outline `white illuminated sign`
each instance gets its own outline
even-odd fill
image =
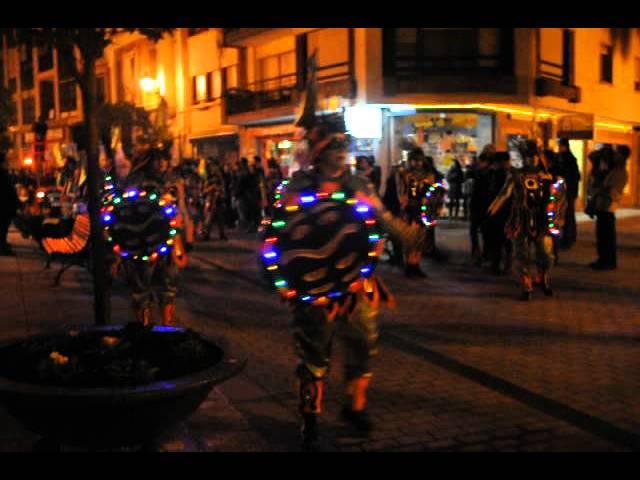
[[[365,139],[378,139],[382,137],[382,113],[379,107],[366,106],[346,107],[345,114],[345,122],[348,133],[354,137]]]

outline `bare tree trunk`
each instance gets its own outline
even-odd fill
[[[110,322],[110,301],[107,282],[106,261],[106,247],[100,210],[101,206],[100,196],[101,176],[99,165],[98,131],[96,113],[96,87],[95,58],[84,58],[84,75],[81,84],[83,99],[83,106],[84,120],[87,126],[88,142],[88,150],[87,154],[88,160],[88,192],[89,200],[88,204],[91,223],[91,250],[93,269],[94,303],[94,317],[96,325],[104,325]]]

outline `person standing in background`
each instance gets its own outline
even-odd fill
[[[565,249],[569,249],[577,241],[577,233],[575,211],[575,203],[578,196],[579,186],[581,176],[576,158],[570,150],[568,138],[561,138],[558,143],[559,147],[559,159],[558,172],[553,172],[565,180],[567,189],[566,194],[567,205],[566,214],[565,225],[559,246]]]
[[[489,189],[489,167],[493,161],[495,154],[495,148],[491,145],[487,145],[479,156],[469,175],[473,180],[473,186],[470,201],[470,227],[471,253],[473,262],[479,267],[484,260],[488,259],[488,239],[487,230],[485,226],[486,213],[490,204]],[[482,236],[482,247],[480,244],[480,236]]]
[[[457,158],[455,158],[450,169],[449,170],[446,177],[449,187],[449,217],[453,219],[458,217],[460,204],[460,200],[462,196],[462,184],[464,180],[464,175],[461,164]]]
[[[615,211],[619,208],[623,193],[628,180],[628,175],[626,169],[626,163],[630,155],[629,146],[623,145],[618,147],[609,160],[610,164],[608,171],[601,184],[594,193],[594,205],[596,220],[596,234],[598,259],[589,266],[596,270],[613,270],[617,268],[617,244]]]
[[[19,205],[19,200],[16,191],[15,186],[11,181],[6,164],[6,157],[4,153],[0,151],[0,256],[14,256],[15,254],[8,243],[7,238],[9,228],[12,220],[15,216]]]

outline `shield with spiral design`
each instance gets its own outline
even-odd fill
[[[114,251],[122,257],[134,260],[147,261],[154,261],[160,256],[168,254],[174,242],[173,237],[177,234],[175,217],[177,213],[177,207],[173,203],[162,200],[157,192],[131,189],[125,192],[113,191],[105,200],[106,205],[102,208],[102,219],[108,236],[108,240]]]
[[[331,194],[301,194],[297,203],[279,206],[265,233],[262,255],[262,264],[269,279],[286,297],[303,301],[312,301],[324,298],[333,298],[343,296],[355,281],[370,275],[375,267],[377,256],[376,247],[380,238],[373,213],[370,207],[351,198],[340,192]]]

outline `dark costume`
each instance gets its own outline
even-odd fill
[[[376,201],[372,186],[362,177],[351,175],[345,167],[337,177],[325,178],[321,172],[325,154],[333,150],[346,150],[348,143],[341,115],[316,119],[314,96],[315,81],[311,81],[303,114],[297,125],[306,127],[310,158],[315,165],[311,171],[297,171],[277,202],[277,207],[292,212],[287,224],[283,221],[272,222],[271,227],[289,231],[280,236],[265,238],[265,257],[276,256],[268,247],[271,241],[278,245],[291,241],[306,242],[302,249],[297,243],[294,250],[281,250],[283,269],[299,257],[314,267],[306,273],[302,272],[289,283],[306,284],[302,281],[320,283],[301,296],[299,292],[287,288],[287,282],[276,277],[275,283],[283,297],[290,299],[294,317],[294,336],[299,363],[296,372],[299,381],[300,411],[303,418],[303,444],[308,447],[317,439],[317,420],[321,411],[324,386],[329,370],[332,340],[338,325],[343,330],[346,349],[345,376],[346,384],[343,417],[364,433],[368,433],[372,427],[365,411],[367,388],[372,376],[371,359],[377,352],[378,327],[377,316],[381,301],[392,305],[393,299],[380,280],[372,274],[373,260],[378,251],[364,251],[364,263],[356,263],[355,258],[363,255],[362,249],[341,250],[357,236],[357,224],[344,224],[340,215],[352,207],[345,200],[356,202],[359,195]],[[362,205],[363,210],[373,215],[369,222],[375,222],[400,240],[411,238],[416,242],[418,237],[416,229],[394,218],[390,213],[379,210],[372,213],[372,208]],[[364,236],[364,246],[369,247],[372,237],[380,248],[379,235]],[[340,232],[318,241],[322,229]],[[294,202],[310,202],[315,206],[302,209]],[[267,263],[267,270],[280,268]],[[317,219],[309,220],[312,215],[320,215]],[[338,257],[336,251],[346,252]]]
[[[535,248],[535,263],[537,267],[537,280],[546,295],[551,295],[552,291],[550,286],[549,271],[553,262],[553,236],[559,235],[563,220],[565,194],[562,180],[556,181],[540,161],[537,165],[533,163],[538,154],[536,143],[528,143],[523,156],[529,160],[521,169],[511,169],[503,188],[489,208],[491,214],[495,215],[509,198],[512,202],[511,210],[505,230],[508,238],[512,240],[514,245],[517,268],[521,281],[523,292],[522,299],[530,300],[533,289],[532,275],[530,270],[531,258],[531,245]]]
[[[179,231],[182,225],[182,219],[176,203],[175,192],[169,191],[170,184],[153,165],[154,155],[150,152],[144,161],[134,167],[128,177],[110,189],[116,197],[120,197],[120,204],[128,203],[129,207],[121,213],[116,224],[111,227],[113,238],[109,238],[112,250],[121,258],[129,287],[132,291],[132,302],[137,320],[146,325],[152,324],[153,285],[158,284],[163,325],[170,325],[174,323],[177,273],[179,263],[185,260],[184,246]],[[157,209],[164,209],[169,218],[165,218],[145,202],[153,196],[153,200],[159,197]],[[103,210],[103,221],[109,219],[108,215],[114,211]],[[148,249],[157,247],[152,254],[146,254]],[[136,192],[134,199],[126,198],[131,196],[130,192]],[[116,238],[118,231],[122,233]]]
[[[410,223],[419,225],[422,229],[423,241],[405,250],[405,270],[408,277],[425,277],[419,266],[420,260],[425,252],[432,253],[435,249],[435,230],[438,214],[442,206],[444,195],[444,190],[439,182],[441,178],[434,169],[427,169],[422,165],[415,168],[407,168],[397,170],[395,179],[396,189],[400,205],[404,205],[403,212],[405,220]],[[417,150],[409,155],[422,155]]]
[[[509,271],[511,267],[512,246],[511,242],[506,235],[505,229],[511,209],[511,200],[507,200],[501,208],[495,215],[485,218],[484,222],[486,223],[484,227],[488,259],[490,259],[492,272],[497,274],[502,272],[501,265],[504,260],[504,272]],[[488,186],[489,204],[492,203],[499,194],[506,183],[507,177],[506,161],[510,158],[508,152],[497,152],[492,165],[488,170]]]

